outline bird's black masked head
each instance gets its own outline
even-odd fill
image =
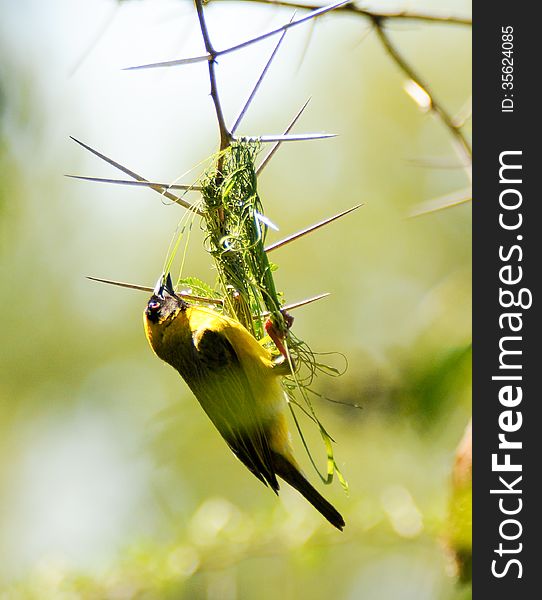
[[[148,320],[152,323],[160,323],[186,309],[188,305],[174,291],[170,274],[166,276],[162,276],[158,281],[155,287],[153,294],[149,300],[145,310],[145,314]]]

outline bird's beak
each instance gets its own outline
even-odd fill
[[[169,272],[166,277],[165,273],[161,275],[156,284],[153,291],[154,295],[162,299],[164,298],[164,292],[166,292],[172,296],[176,296],[173,286],[171,276]]]
[[[181,296],[177,295],[174,289],[171,277],[169,273],[167,275],[163,274],[157,282],[153,291],[153,294],[160,299],[164,301],[164,294],[166,293],[170,296],[175,297],[179,302],[182,309],[186,308],[186,303]]]
[[[165,281],[164,290],[169,294],[172,296],[176,296],[176,294],[173,288],[173,286],[170,274],[168,273],[166,278]]]
[[[162,274],[158,280],[155,286],[152,294],[158,297],[163,298],[163,285],[164,275]]]

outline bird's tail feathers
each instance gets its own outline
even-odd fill
[[[276,473],[280,477],[305,497],[307,501],[311,503],[333,526],[342,531],[345,525],[344,517],[310,484],[296,466],[291,463],[288,459],[274,451],[273,456],[274,469]]]

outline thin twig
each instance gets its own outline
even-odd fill
[[[220,151],[224,150],[229,146],[232,137],[226,125],[218,93],[215,69],[217,53],[213,48],[207,28],[203,9],[202,0],[195,0],[196,7],[202,35],[205,47],[209,57],[208,61],[209,77],[211,86],[211,90],[210,94],[214,104],[219,127],[220,137]]]
[[[453,118],[453,122],[456,127],[462,127],[466,122],[466,121],[470,119],[472,115],[472,97],[469,98],[461,108],[457,114]]]
[[[456,126],[451,116],[435,98],[434,94],[430,88],[417,73],[413,67],[407,62],[391,41],[383,25],[382,19],[378,18],[373,18],[375,29],[379,39],[390,56],[407,77],[417,85],[427,96],[430,100],[430,104],[429,109],[434,112],[449,131],[455,141],[466,168],[471,164],[472,154],[472,150],[460,127]]]
[[[464,25],[468,26],[472,25],[472,19],[458,16],[427,12],[405,11],[379,12],[358,7],[354,2],[349,2],[335,9],[339,12],[353,13],[371,19],[375,18],[395,20],[409,20],[448,24]],[[274,6],[303,10],[317,10],[322,7],[315,4],[306,4],[284,0],[250,0],[253,2]]]

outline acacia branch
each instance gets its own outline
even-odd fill
[[[335,8],[335,12],[351,13],[370,20],[383,47],[388,54],[407,78],[418,90],[426,102],[426,108],[430,110],[446,128],[451,136],[455,147],[461,159],[462,165],[470,180],[470,171],[472,163],[472,148],[462,129],[463,125],[470,115],[469,106],[464,107],[456,117],[452,116],[435,97],[431,88],[404,57],[392,41],[385,28],[386,22],[394,20],[415,21],[440,24],[471,26],[473,22],[470,18],[426,12],[407,11],[381,12],[361,8],[351,1]],[[313,11],[317,10],[322,7],[313,3],[308,4],[287,0],[250,0],[261,4]],[[432,204],[428,212],[438,210],[464,202],[470,201],[471,195],[461,189],[459,202],[439,203],[436,207]],[[416,215],[425,213],[425,210],[416,211]]]
[[[181,65],[190,64],[206,61],[214,61],[217,57],[237,51],[276,35],[296,26],[321,16],[342,6],[348,3],[348,0],[342,0],[339,2],[328,6],[320,7],[301,18],[293,20],[282,26],[240,43],[222,50],[214,50],[204,55],[180,59],[129,67],[122,70],[138,70],[156,68],[172,67]],[[195,0],[196,3],[201,3],[201,0]]]
[[[426,82],[419,76],[415,70],[404,58],[392,42],[384,28],[382,19],[378,17],[373,17],[373,23],[378,37],[386,51],[409,80],[413,81],[426,95],[430,102],[429,108],[440,120],[450,133],[455,141],[464,163],[466,167],[471,164],[472,156],[472,150],[470,145],[459,126],[455,123],[453,118],[436,99],[432,91]]]
[[[210,94],[214,103],[220,134],[220,151],[226,149],[229,145],[232,137],[226,126],[222,108],[219,97],[218,92],[215,69],[217,53],[213,47],[207,28],[202,4],[202,0],[195,0],[195,3],[202,35],[204,42],[205,48],[209,56],[208,65],[211,90]]]
[[[472,19],[465,17],[428,12],[404,11],[381,12],[360,8],[354,2],[350,2],[334,9],[337,11],[356,14],[372,20],[376,18],[383,20],[407,20],[446,24],[452,24],[470,26],[472,25]],[[285,0],[250,0],[250,1],[272,6],[276,6],[302,10],[308,10],[313,11],[322,8],[322,5],[314,4],[308,4]]]

